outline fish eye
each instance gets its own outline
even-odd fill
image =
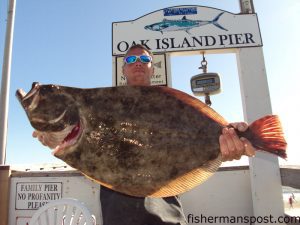
[[[160,26],[156,25],[152,27],[154,28],[152,29],[156,30],[160,30]]]

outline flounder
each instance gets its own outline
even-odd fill
[[[222,131],[228,124],[222,117],[211,108],[199,100],[181,91],[167,87],[151,86],[131,86],[84,89],[54,85],[41,85],[33,82],[33,87],[27,94],[20,89],[16,94],[26,112],[32,126],[39,132],[46,132],[52,138],[60,143],[54,150],[54,155],[92,179],[113,190],[130,195],[142,197],[146,196],[163,197],[176,195],[189,190],[203,182],[217,170],[221,163],[219,144],[219,137]],[[286,143],[278,117],[274,115],[268,115],[252,123],[247,131],[237,134],[250,140],[255,148],[272,153],[285,158]]]

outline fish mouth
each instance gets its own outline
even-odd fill
[[[27,113],[28,110],[33,110],[37,105],[37,103],[39,99],[39,95],[38,95],[41,84],[37,82],[33,82],[31,90],[27,93],[23,90],[22,89],[18,89],[16,92],[16,96],[19,101]]]
[[[144,29],[149,30],[151,30],[153,28],[149,25],[148,25],[144,27]]]
[[[82,135],[84,128],[82,121],[80,121],[74,126],[72,130],[68,133],[60,144],[56,146],[52,153],[54,155],[59,155],[63,153],[66,149],[76,145],[80,139]]]

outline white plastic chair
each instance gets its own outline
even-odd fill
[[[95,219],[84,204],[78,200],[74,199],[67,198],[63,198],[46,204],[37,210],[30,221],[29,225],[87,225],[93,225],[97,223]]]

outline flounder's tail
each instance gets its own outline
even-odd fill
[[[237,132],[239,136],[246,137],[252,144],[255,148],[261,150],[269,152],[283,158],[286,158],[286,150],[287,144],[284,138],[283,132],[280,121],[278,116],[274,115],[268,115],[253,122],[245,132]],[[221,163],[221,157],[219,154],[219,157],[208,162],[200,168],[198,168],[190,172],[185,175],[174,180],[167,185],[166,185],[156,192],[149,196],[155,197],[170,196],[185,192],[186,191],[191,189],[207,180],[213,173],[217,171]]]
[[[254,121],[251,125],[250,123],[249,129],[245,132],[240,134],[249,140],[255,148],[264,151],[274,154],[280,157],[285,159],[287,157],[286,152],[287,144],[284,138],[282,127],[278,116],[274,115],[269,115]]]

